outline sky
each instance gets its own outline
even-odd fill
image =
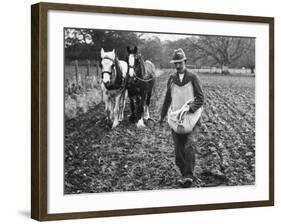
[[[171,40],[172,41],[185,38],[188,37],[192,36],[190,35],[182,35],[172,34],[168,34],[152,33],[146,33],[142,36],[145,38],[150,38],[154,36],[158,36],[159,37],[161,41]]]

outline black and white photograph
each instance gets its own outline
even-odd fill
[[[255,185],[255,37],[165,33],[160,33],[65,27],[64,32],[64,194],[96,193],[191,188],[221,187],[249,185]]]

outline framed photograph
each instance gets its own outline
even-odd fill
[[[32,180],[31,217],[38,221],[177,212],[267,206],[274,206],[274,18],[264,17],[126,8],[48,3],[39,3],[31,6],[32,28],[31,64],[32,158],[31,170]]]

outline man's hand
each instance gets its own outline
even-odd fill
[[[186,112],[189,112],[190,108],[190,105],[189,104],[184,107]]]
[[[158,121],[158,123],[161,127],[163,124],[164,119],[162,118],[161,117]]]
[[[180,113],[179,113],[177,117],[178,121],[181,121],[182,122],[184,118],[184,115],[187,113],[189,113],[190,107],[191,106],[187,105],[185,107],[184,105],[183,111]]]

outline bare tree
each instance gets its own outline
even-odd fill
[[[189,41],[191,42],[195,52],[196,59],[204,59],[209,58],[213,59],[214,64],[216,64],[220,66],[224,75],[229,73],[228,69],[230,64],[231,64],[241,57],[245,52],[245,39],[241,38],[234,37],[214,36],[201,36],[197,38],[190,38]]]
[[[251,73],[254,74],[255,66],[255,39],[251,38],[248,42],[248,46],[246,50],[245,51],[245,60],[246,66],[250,68],[251,69]]]

